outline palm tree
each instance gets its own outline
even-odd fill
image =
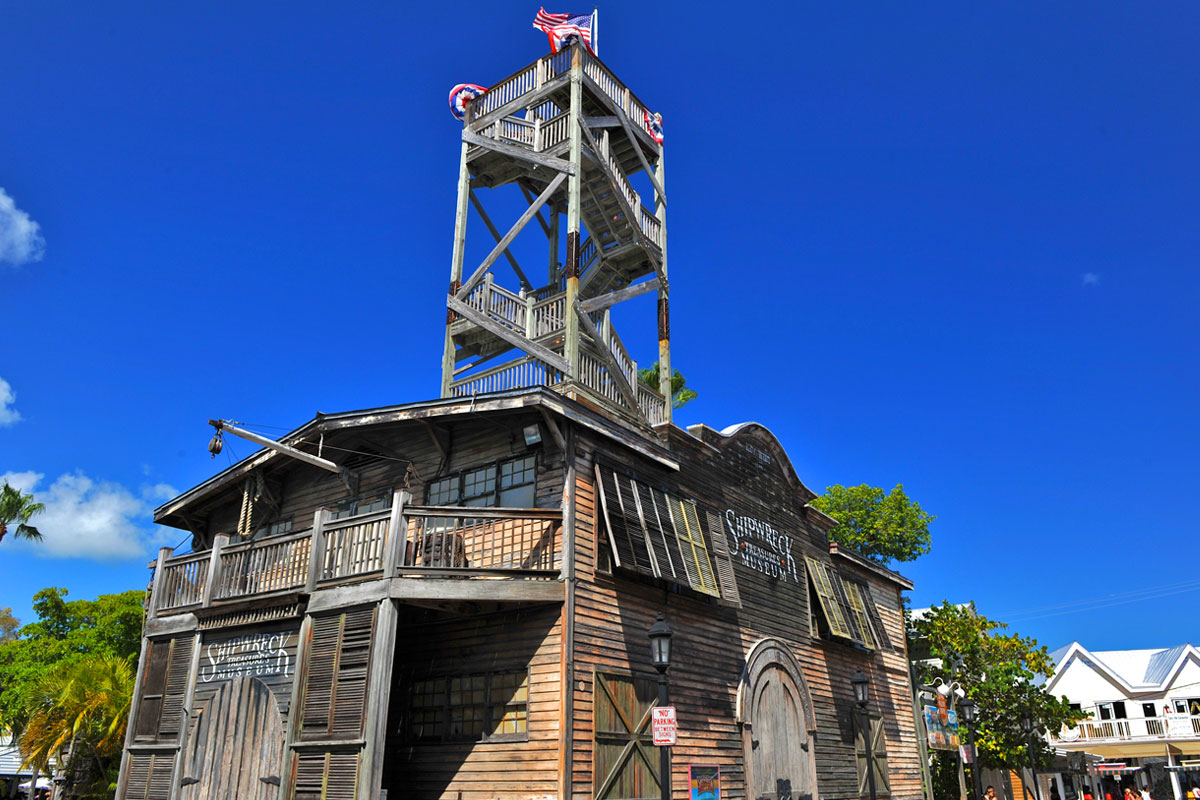
[[[5,481],[0,489],[0,542],[8,532],[9,524],[16,523],[14,534],[17,539],[42,540],[42,534],[34,527],[28,524],[31,518],[45,510],[44,504],[35,501],[32,495],[23,493]]]
[[[77,661],[61,663],[40,680],[34,693],[30,717],[20,737],[20,748],[27,764],[49,773],[53,762],[63,762],[62,753],[67,752],[67,763],[60,764],[70,778],[86,775],[89,786],[82,796],[106,796],[109,785],[109,772],[118,765],[130,709],[134,682],[134,671],[129,659],[109,654],[86,656]]]
[[[686,386],[686,380],[679,370],[675,369],[672,371],[671,386],[671,401],[673,409],[678,409],[698,397],[698,393],[692,389]],[[650,367],[638,370],[638,378],[639,382],[657,392],[660,388],[660,369],[659,362],[655,361]]]

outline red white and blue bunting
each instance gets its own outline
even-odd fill
[[[461,120],[465,118],[466,111],[465,104],[486,92],[487,88],[475,84],[463,83],[455,86],[450,90],[449,99],[450,110],[457,119]]]

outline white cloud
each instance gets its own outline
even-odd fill
[[[1081,277],[1083,286],[1093,286],[1098,284],[1100,280],[1100,276],[1096,273],[1092,272],[1088,272],[1081,275]]]
[[[3,378],[0,378],[0,427],[10,426],[21,420],[21,415],[13,406],[16,396],[11,387]]]
[[[45,240],[40,231],[40,226],[27,213],[16,207],[15,201],[0,186],[0,263],[7,262],[16,265],[39,260],[43,257],[45,249]]]
[[[35,493],[36,499],[46,505],[46,510],[31,521],[43,535],[42,542],[30,543],[5,540],[4,546],[20,547],[31,554],[50,557],[113,560],[145,556],[173,535],[165,531],[154,532],[147,522],[155,500],[176,495],[175,490],[164,484],[145,487],[136,495],[120,484],[95,481],[80,472],[63,474],[45,489],[37,488],[45,475],[31,472],[0,474],[0,479],[23,491]]]

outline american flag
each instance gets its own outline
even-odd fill
[[[549,13],[542,7],[538,12],[533,23],[534,28],[541,30],[547,34],[552,52],[556,53],[574,36],[578,36],[591,53],[595,53],[593,45],[593,34],[595,23],[595,14]]]

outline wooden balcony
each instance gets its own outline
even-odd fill
[[[441,577],[485,581],[554,581],[560,574],[562,547],[562,514],[560,509],[518,509],[419,506],[406,504],[407,493],[396,492],[390,509],[333,521],[326,510],[317,512],[313,528],[293,534],[231,545],[229,534],[219,534],[212,550],[174,557],[168,548],[161,553],[156,568],[151,607],[152,616],[160,616],[296,593],[313,593],[338,586],[375,580]],[[487,597],[487,588],[474,593]],[[404,534],[393,538],[393,530]]]

